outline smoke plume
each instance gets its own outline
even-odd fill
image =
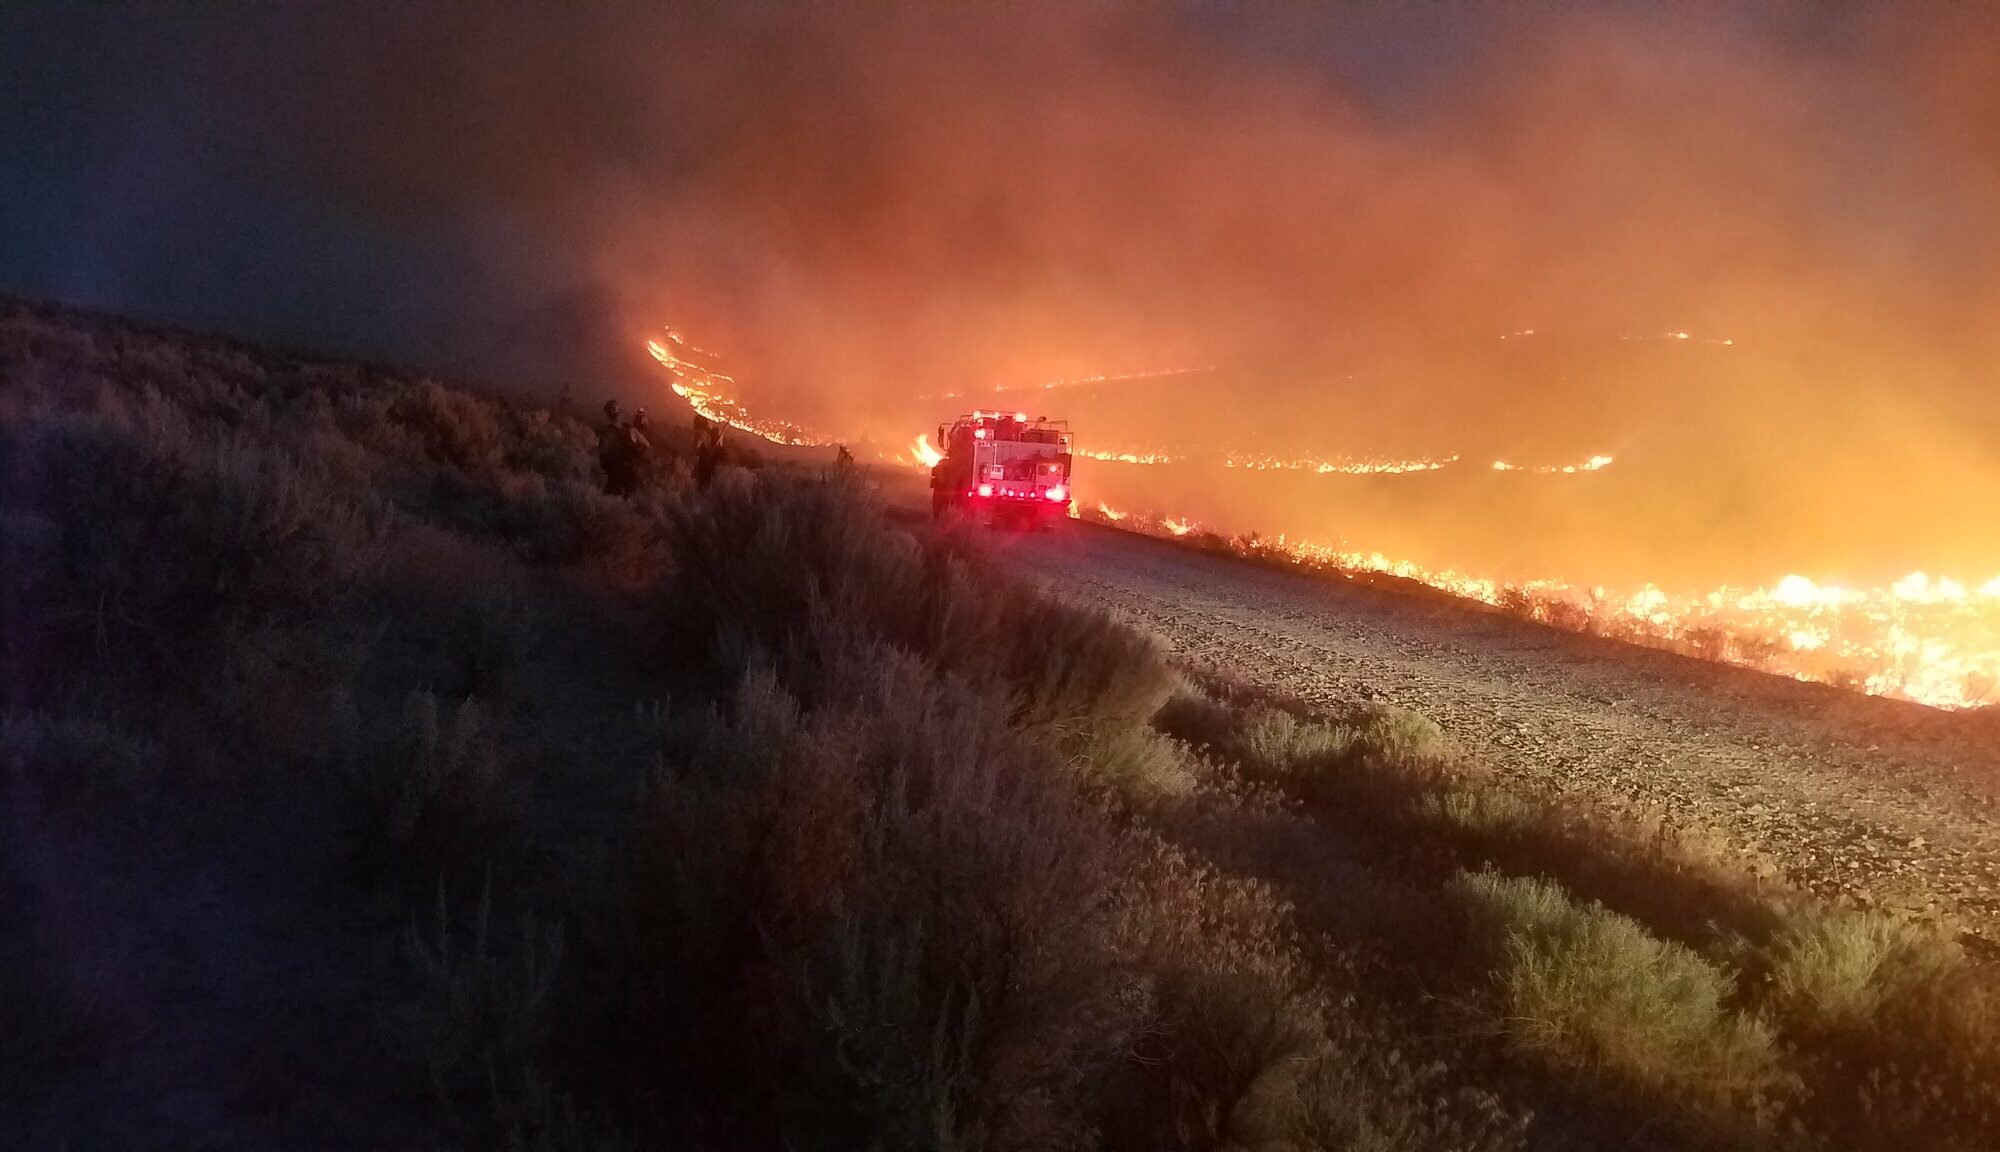
[[[86,141],[68,163],[81,208],[16,278],[140,307],[248,319],[326,340],[450,361],[545,297],[602,296],[634,350],[665,321],[722,353],[754,409],[900,443],[994,386],[1195,366],[1212,371],[1044,393],[1036,410],[1075,417],[1084,444],[1247,451],[1565,462],[1607,452],[1619,463],[1583,478],[1301,476],[1273,480],[1101,465],[1088,478],[1119,501],[1185,508],[1229,527],[1312,532],[1446,562],[1604,579],[1754,579],[1774,564],[1863,579],[1925,565],[1984,577],[2000,559],[2000,116],[2000,17],[1974,8],[1663,7],[1104,5],[525,7],[507,16],[361,4],[194,17],[41,17],[21,62],[31,95]],[[207,252],[249,277],[188,274]],[[295,259],[282,277],[251,254]]]

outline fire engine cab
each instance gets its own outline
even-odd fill
[[[938,428],[938,442],[945,456],[932,468],[933,516],[942,516],[955,509],[989,523],[1022,522],[1048,528],[1066,517],[1070,506],[1071,436],[1066,421],[1030,420],[1026,414],[975,411]]]

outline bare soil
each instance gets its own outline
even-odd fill
[[[1947,712],[1549,628],[1428,590],[1276,569],[1109,529],[1071,523],[1058,533],[998,537],[1000,551],[1059,591],[1107,605],[1159,634],[1179,655],[1324,706],[1378,701],[1417,710],[1440,723],[1462,751],[1532,790],[1654,818],[1711,835],[1753,867],[1817,894],[1911,913],[1956,928],[1979,952],[2000,953],[2000,714]]]

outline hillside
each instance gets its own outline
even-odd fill
[[[1833,904],[1755,872],[1736,854],[1614,811],[1520,794],[1450,727],[1381,701],[1301,700],[1172,657],[1159,638],[1110,613],[1023,583],[971,533],[893,514],[866,472],[735,453],[705,485],[695,481],[688,430],[664,419],[651,480],[629,499],[605,496],[590,422],[403,373],[21,303],[0,304],[0,511],[6,688],[0,750],[0,1146],[80,1148],[1464,1149],[1991,1148],[2000,1106],[2000,1009],[1991,972],[1929,926]]]

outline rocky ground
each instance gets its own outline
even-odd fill
[[[1270,569],[1112,530],[1072,524],[1060,534],[1007,538],[1001,549],[1060,589],[1110,606],[1156,631],[1181,655],[1321,704],[1373,700],[1411,708],[1438,721],[1465,752],[1529,787],[1707,832],[1732,852],[1813,892],[1906,911],[1956,927],[1980,951],[2000,954],[2000,715],[1954,714],[1547,628],[1439,595]]]

